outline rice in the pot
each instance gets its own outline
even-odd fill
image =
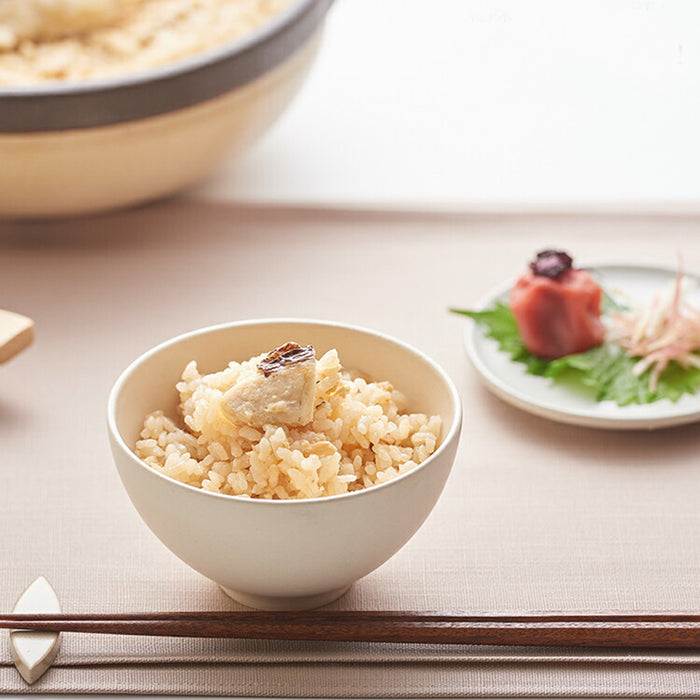
[[[76,81],[111,78],[159,67],[217,47],[251,33],[287,7],[292,0],[0,0],[0,85],[27,85],[49,81]]]

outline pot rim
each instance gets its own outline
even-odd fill
[[[100,127],[152,117],[185,108],[222,95],[253,81],[281,64],[309,40],[322,22],[333,0],[295,0],[292,4],[253,31],[233,41],[175,62],[144,71],[104,79],[68,82],[57,81],[23,86],[0,86],[0,133],[20,134]]]

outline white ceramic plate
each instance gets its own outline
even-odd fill
[[[623,430],[654,429],[700,421],[700,394],[683,396],[679,401],[660,400],[651,404],[620,406],[611,401],[597,402],[592,394],[582,389],[554,383],[551,379],[526,374],[524,365],[510,360],[508,355],[500,351],[495,341],[485,336],[482,329],[475,323],[469,322],[465,337],[466,349],[473,364],[488,388],[499,397],[522,410],[559,422],[595,428]],[[624,295],[636,302],[647,302],[659,290],[675,279],[676,270],[648,265],[609,264],[586,265],[594,271],[604,288],[617,297]],[[507,301],[512,282],[490,294],[477,305],[478,309],[489,308],[497,299]],[[687,296],[691,303],[700,307],[700,287]],[[686,278],[697,281],[699,276],[686,273]]]

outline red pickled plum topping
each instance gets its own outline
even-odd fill
[[[559,277],[564,273],[572,268],[573,260],[565,251],[546,250],[538,253],[535,260],[530,263],[530,268],[535,275],[546,277],[554,279]]]
[[[601,344],[605,336],[605,328],[601,320],[602,289],[586,270],[569,267],[557,275],[539,274],[532,267],[516,283],[510,293],[510,307],[517,324],[520,335],[527,350],[533,354],[544,359],[551,359],[584,352]]]

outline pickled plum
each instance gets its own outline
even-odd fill
[[[544,359],[553,359],[586,351],[601,344],[605,336],[605,328],[601,321],[602,289],[586,270],[572,268],[570,257],[561,251],[543,251],[525,274],[517,281],[510,294],[510,306],[525,347],[533,354]],[[559,256],[561,263],[556,274],[551,275],[556,261],[555,256]],[[547,272],[538,274],[538,267]]]

